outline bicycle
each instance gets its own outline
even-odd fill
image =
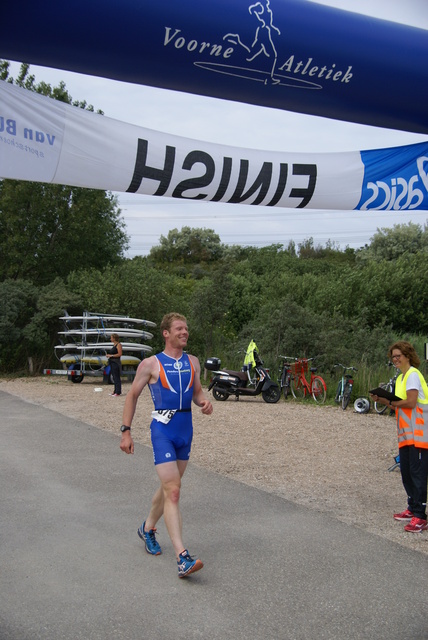
[[[357,372],[357,369],[354,367],[348,367],[340,363],[334,364],[334,368],[341,367],[343,370],[342,376],[337,388],[335,397],[335,401],[337,404],[341,404],[342,409],[345,410],[349,404],[352,392],[354,382],[352,373],[345,373],[348,371]]]
[[[395,367],[394,367],[395,375],[386,383],[380,383],[379,386],[384,389],[394,393],[395,389],[395,383],[397,378],[400,374],[400,371]],[[374,402],[374,408],[377,413],[381,415],[385,413],[388,407],[388,406],[379,402]],[[388,362],[388,367],[394,366],[391,362]],[[394,414],[394,411],[391,412]]]
[[[290,357],[281,355],[278,357],[284,359],[284,361],[279,368],[277,381],[283,395],[286,400],[291,391],[291,386],[292,374],[291,363],[287,361],[294,359]]]
[[[295,399],[301,399],[311,395],[315,402],[321,404],[325,402],[327,391],[326,384],[322,377],[316,374],[317,368],[312,366],[309,370],[308,363],[315,358],[294,358],[295,362],[290,367],[292,376],[291,379],[291,390],[292,394]],[[304,374],[310,372],[311,376],[309,382],[306,378]]]

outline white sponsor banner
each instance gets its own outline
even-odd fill
[[[346,210],[360,208],[365,168],[359,151],[344,153],[310,154],[243,149],[193,140],[158,132],[118,121],[65,104],[4,82],[0,80],[0,177],[36,181],[122,192],[201,200],[299,208]],[[376,167],[383,164],[378,158]]]

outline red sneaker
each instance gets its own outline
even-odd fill
[[[410,532],[421,532],[428,529],[428,525],[427,520],[415,517],[413,517],[410,522],[410,523],[405,526],[403,530]]]
[[[403,511],[404,512],[394,514],[394,519],[400,521],[409,521],[409,523],[414,516],[412,512],[407,509]]]

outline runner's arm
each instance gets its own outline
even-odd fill
[[[151,357],[142,361],[138,367],[136,375],[129,391],[126,397],[123,413],[122,424],[131,427],[138,399],[145,386],[153,379],[153,373],[156,361],[154,357]],[[126,453],[130,454],[134,453],[134,444],[130,430],[122,433],[120,448]]]
[[[192,399],[195,404],[200,407],[203,414],[208,415],[212,414],[213,408],[211,402],[207,399],[202,388],[200,377],[200,373],[201,373],[199,360],[194,356],[189,356],[190,358],[195,370],[195,378],[193,388],[193,397]]]

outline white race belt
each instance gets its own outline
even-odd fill
[[[173,417],[177,411],[178,410],[170,409],[166,409],[162,410],[152,411],[151,415],[153,419],[164,424],[168,424],[169,422]]]

